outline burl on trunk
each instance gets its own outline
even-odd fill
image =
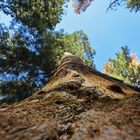
[[[53,76],[48,82],[44,88],[37,92],[32,96],[21,102],[10,105],[1,105],[0,110],[0,139],[3,140],[70,140],[115,140],[140,140],[140,90],[125,84],[119,80],[115,79],[96,71],[89,67],[83,64],[81,60],[70,54],[66,53],[62,58],[60,62],[57,70]]]

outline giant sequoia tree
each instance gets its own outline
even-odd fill
[[[130,140],[139,139],[140,133],[140,116],[139,118],[140,110],[140,90],[132,88],[131,86],[126,85],[120,81],[98,72],[82,63],[82,61],[76,57],[67,53],[67,54],[63,56],[60,62],[57,70],[50,80],[46,86],[24,101],[14,104],[10,106],[4,104],[0,106],[0,135],[3,140],[15,140],[13,139],[22,140],[79,140],[117,140]]]
[[[65,34],[60,32],[56,32],[53,30],[56,24],[60,22],[63,11],[63,7],[65,4],[65,0],[45,1],[41,0],[35,1],[20,1],[1,1],[0,6],[1,10],[6,14],[12,17],[11,25],[10,26],[10,30],[2,24],[0,26],[0,77],[1,81],[0,86],[0,91],[2,95],[6,95],[6,100],[20,100],[32,94],[33,91],[42,86],[53,73],[60,58],[65,51],[71,52],[82,59],[87,64],[94,67],[93,61],[93,57],[95,52],[90,46],[87,35],[82,31],[75,32],[72,34]]]

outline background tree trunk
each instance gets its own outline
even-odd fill
[[[11,105],[7,105],[3,104],[0,108],[0,137],[3,140],[32,140],[53,140],[58,139],[65,140],[69,139],[76,140],[94,140],[92,139],[101,140],[117,140],[115,139],[124,140],[131,140],[135,139],[136,140],[140,139],[140,90],[125,84],[119,80],[115,79],[96,71],[89,67],[83,64],[81,60],[72,55],[68,53],[65,53],[61,60],[57,70],[52,78],[48,82],[44,88],[37,92],[32,96],[21,102]]]

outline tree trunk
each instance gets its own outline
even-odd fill
[[[0,110],[0,139],[5,140],[58,140],[56,139],[65,140],[69,139],[74,140],[132,140],[136,140],[140,139],[140,90],[125,84],[119,80],[115,79],[96,71],[89,67],[83,64],[81,60],[70,54],[66,53],[62,58],[59,65],[57,70],[53,76],[49,81],[46,86],[32,96],[23,101],[10,106],[6,105],[1,105]]]

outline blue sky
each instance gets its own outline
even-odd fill
[[[109,57],[114,58],[116,53],[120,51],[122,45],[123,46],[128,45],[129,48],[131,53],[135,53],[139,56],[137,57],[140,58],[140,13],[130,12],[129,9],[124,8],[126,7],[118,7],[117,11],[110,11],[106,12],[106,10],[109,4],[109,1],[98,0],[91,3],[93,4],[84,12],[83,11],[80,15],[73,13],[73,8],[71,2],[67,10],[67,14],[63,16],[61,23],[57,25],[56,30],[62,29],[66,32],[71,33],[77,30],[83,30],[89,37],[90,42],[92,47],[96,50],[95,63],[98,70],[101,71],[103,70],[103,65],[108,61]]]
[[[123,46],[128,45],[129,48],[131,53],[137,53],[139,59],[140,57],[140,12],[136,13],[135,12],[131,12],[127,9],[123,7],[118,7],[117,11],[110,11],[106,12],[106,10],[109,4],[109,1],[98,0],[91,3],[93,4],[84,12],[83,12],[79,15],[73,12],[73,8],[71,3],[69,3],[69,6],[67,10],[67,14],[63,16],[61,23],[57,24],[56,30],[63,29],[64,29],[64,32],[71,33],[78,30],[83,30],[88,36],[92,47],[96,50],[95,63],[98,70],[101,71],[103,70],[103,65],[108,61],[109,57],[113,58],[115,57],[115,53],[119,52],[122,45]],[[8,26],[9,22],[9,17],[6,16],[2,14],[0,14],[0,21],[6,23]]]

